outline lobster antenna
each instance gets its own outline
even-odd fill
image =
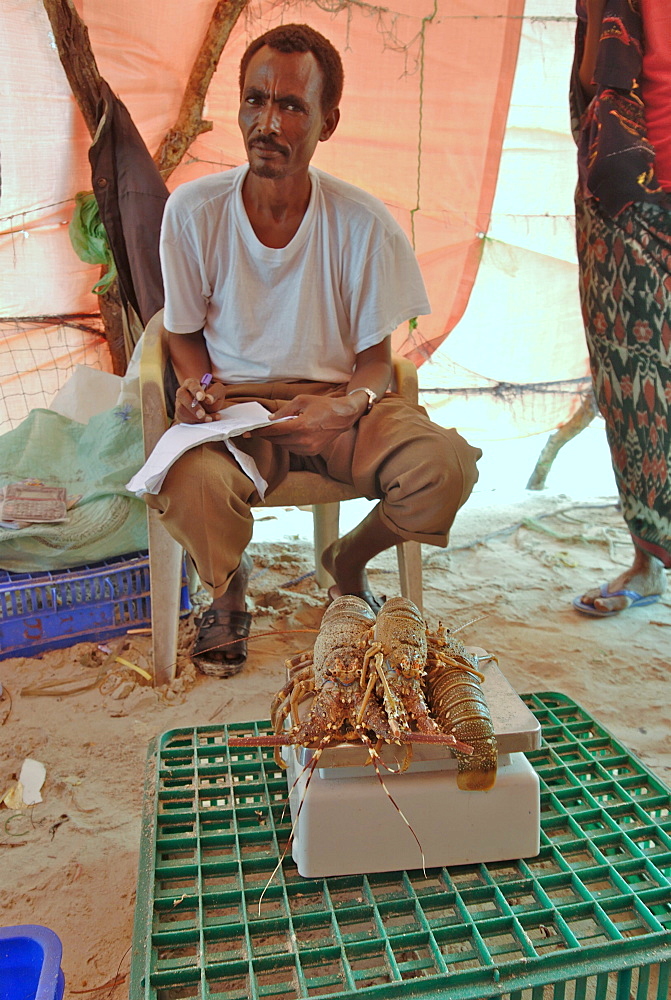
[[[387,796],[403,821],[408,828],[417,844],[420,851],[422,866],[422,871],[426,879],[426,863],[423,848],[414,830],[409,821],[394,798],[391,794],[383,778],[376,761],[371,753],[371,757],[373,758],[373,762],[378,779]],[[370,753],[372,748],[369,748]]]
[[[466,622],[453,629],[448,629],[449,634],[453,635],[461,631],[469,626],[490,616],[486,613],[485,615],[481,615]]]
[[[271,630],[266,632],[256,633],[247,637],[244,641],[248,642],[255,639],[268,636],[289,634],[296,633],[310,633],[315,634],[319,632],[319,629],[301,628],[302,629]],[[200,651],[198,655],[241,642],[240,638],[217,644]]]
[[[279,870],[285,858],[293,840],[301,811],[307,795],[307,790],[322,752],[321,746],[315,752],[314,756],[295,779],[287,798],[287,805],[291,793],[304,773],[309,769],[310,772],[306,780],[305,788],[289,833],[287,842],[277,863],[265,885],[258,902],[258,916],[261,917],[261,905],[265,894],[273,879]]]

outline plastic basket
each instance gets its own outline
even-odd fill
[[[149,563],[147,551],[131,554],[67,570],[45,573],[11,573],[0,570],[0,659],[11,656],[32,655],[51,649],[65,647],[87,640],[101,640],[125,633],[129,628],[151,626]],[[184,574],[181,595],[181,614],[187,614],[191,607],[186,579]]]
[[[0,1000],[59,1000],[63,997],[65,981],[60,965],[62,952],[61,941],[53,931],[40,925],[19,925],[0,929]]]
[[[536,859],[324,879],[301,879],[286,847],[290,833],[286,778],[267,749],[227,748],[227,733],[269,732],[268,722],[169,731],[153,742],[148,759],[130,985],[132,1000],[294,1000],[316,996],[336,999],[427,998],[457,1000],[668,1000],[671,968],[671,792],[585,711],[561,694],[547,693],[522,696],[543,726],[544,746],[528,755],[541,784],[541,851]],[[357,836],[343,815],[343,836]]]

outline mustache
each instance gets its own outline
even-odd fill
[[[261,135],[250,142],[250,147],[253,148],[257,147],[281,153],[281,154],[286,155],[286,149],[282,146],[274,141],[272,138]]]

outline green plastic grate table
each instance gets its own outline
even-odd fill
[[[537,857],[519,861],[320,879],[302,879],[286,848],[291,826],[285,773],[276,766],[269,749],[227,748],[227,733],[269,732],[269,722],[170,730],[152,743],[148,758],[129,1000],[290,1000],[323,996],[336,1000],[398,998],[468,1000],[667,1000],[671,993],[671,791],[577,703],[556,692],[521,696],[542,725],[543,747],[527,754],[539,777],[541,790],[541,850]]]

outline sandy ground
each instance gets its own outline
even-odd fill
[[[2,924],[41,923],[53,929],[62,940],[67,999],[87,995],[112,1000],[127,997],[146,751],[151,738],[167,729],[266,718],[271,697],[283,679],[283,658],[311,643],[310,636],[291,629],[318,628],[326,598],[311,576],[294,583],[312,569],[312,549],[305,540],[253,543],[254,571],[249,602],[255,611],[253,632],[275,631],[252,642],[246,671],[227,682],[196,675],[186,653],[194,630],[190,620],[182,621],[179,675],[173,691],[161,693],[139,683],[131,670],[95,683],[107,655],[92,642],[30,658],[9,659],[0,663],[4,696],[0,703],[0,795],[11,785],[26,757],[37,759],[47,766],[42,803],[23,811],[0,808],[0,836]],[[671,710],[667,693],[671,631],[671,595],[657,604],[598,621],[574,612],[571,597],[626,565],[630,555],[626,531],[611,498],[578,504],[561,495],[527,494],[523,503],[489,508],[484,504],[462,510],[448,551],[424,549],[425,617],[432,628],[441,620],[453,627],[485,615],[461,633],[465,641],[496,653],[502,670],[518,692],[559,691],[577,700],[666,782],[671,785]],[[141,666],[150,664],[150,639],[135,634],[109,642],[111,651]],[[399,591],[393,555],[376,559],[370,577],[376,591],[391,596]],[[39,689],[56,681],[89,686],[79,693],[48,695]]]

